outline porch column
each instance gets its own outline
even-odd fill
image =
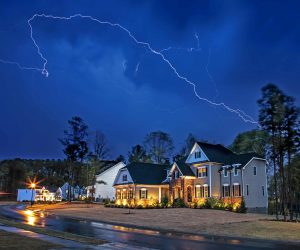
[[[161,187],[159,187],[159,203],[161,203]]]

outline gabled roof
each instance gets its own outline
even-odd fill
[[[220,144],[212,144],[204,142],[197,142],[197,143],[204,152],[207,157],[208,157],[209,161],[213,162],[226,163],[227,160],[235,155],[232,151]]]
[[[96,175],[98,175],[102,173],[112,167],[119,163],[118,161],[104,160],[100,162],[100,168],[97,173]]]
[[[255,158],[259,158],[264,159],[256,153],[252,152],[253,153],[236,154],[232,152],[232,151],[220,144],[212,144],[204,142],[197,142],[197,143],[209,159],[210,162],[215,162],[220,163],[226,165],[237,164],[241,164],[240,167],[242,167],[248,163],[253,157]]]
[[[167,171],[165,171],[171,167],[168,165],[162,165],[158,164],[146,163],[135,162],[127,165],[126,167],[122,168],[123,169],[127,169],[132,179],[135,184],[145,184],[152,185],[161,184],[166,178]]]
[[[180,160],[175,162],[178,167],[183,175],[186,176],[195,176],[194,172],[191,169],[189,165],[185,163],[186,159],[186,157]]]

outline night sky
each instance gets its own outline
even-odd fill
[[[237,115],[199,100],[195,97],[192,87],[178,78],[161,58],[134,43],[127,34],[119,29],[78,18],[68,21],[37,18],[32,22],[34,36],[48,62],[49,78],[34,70],[21,70],[16,65],[0,63],[0,158],[63,158],[62,147],[58,141],[67,125],[67,120],[76,115],[82,117],[92,131],[99,129],[106,135],[114,157],[120,154],[126,155],[131,146],[142,142],[145,135],[150,131],[161,130],[172,134],[177,149],[181,147],[188,133],[192,132],[200,138],[227,145],[231,143],[238,133],[256,128],[253,124],[244,122]],[[125,26],[138,40],[148,42],[156,51],[170,47],[177,48],[162,52],[181,74],[196,83],[198,94],[215,102],[223,102],[235,109],[242,109],[256,120],[258,115],[257,99],[261,96],[260,88],[269,82],[275,83],[287,94],[296,97],[299,106],[300,47],[300,1],[173,1],[84,1],[0,1],[0,59],[17,62],[22,66],[42,68],[43,64],[31,39],[27,20],[36,13],[52,14],[58,16],[68,16],[78,13]]]

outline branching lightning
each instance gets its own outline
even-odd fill
[[[164,51],[155,50],[148,42],[140,41],[132,34],[130,30],[121,25],[117,23],[113,23],[108,21],[102,21],[92,16],[88,15],[83,15],[79,13],[69,16],[58,16],[43,14],[35,14],[28,20],[28,24],[30,29],[30,36],[37,51],[39,55],[43,62],[43,67],[40,69],[32,68],[32,70],[37,70],[42,72],[42,74],[48,77],[49,73],[47,69],[47,65],[48,61],[41,51],[33,35],[33,31],[32,22],[37,18],[46,18],[62,20],[70,20],[76,18],[88,19],[103,25],[108,25],[115,28],[119,29],[127,34],[136,44],[141,46],[148,50],[148,51],[161,58],[162,61],[167,64],[172,72],[181,80],[192,86],[193,91],[195,96],[200,100],[212,105],[222,107],[228,111],[237,115],[246,123],[259,124],[252,117],[248,115],[243,111],[239,109],[234,109],[230,107],[223,102],[215,102],[208,99],[204,97],[200,96],[196,88],[196,83],[190,80],[185,76],[181,75],[172,63],[166,57],[163,52]],[[200,50],[199,41],[198,35],[195,32],[195,37],[198,41],[197,45],[197,49]],[[31,69],[26,67],[20,66],[17,62],[16,64],[21,68],[26,69]]]
[[[31,70],[38,71],[42,72],[44,70],[39,68],[33,67],[26,67],[21,65],[17,62],[4,60],[0,59],[0,62],[4,64],[7,64],[16,65],[19,69],[24,70]]]

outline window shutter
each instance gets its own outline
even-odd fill
[[[198,171],[199,171],[197,167],[196,169],[196,177],[198,177]]]
[[[139,196],[141,200],[141,190],[139,190]]]
[[[208,195],[206,196],[210,197],[210,186],[208,186]]]
[[[206,178],[208,175],[208,167],[206,167]]]
[[[146,200],[148,197],[148,190],[146,190]]]

